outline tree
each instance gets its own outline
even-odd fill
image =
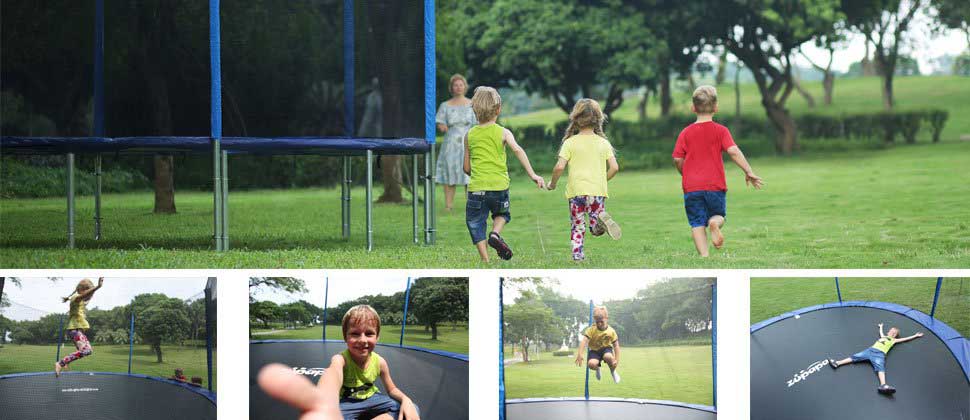
[[[267,287],[288,293],[306,293],[307,291],[304,280],[292,277],[249,277],[249,298],[251,303],[254,302],[253,288]]]
[[[838,9],[838,0],[796,0],[777,2],[754,0],[738,0],[729,2],[713,0],[700,2],[707,15],[710,38],[714,41],[724,46],[750,70],[758,87],[766,113],[778,133],[775,150],[785,155],[791,155],[798,147],[795,123],[785,105],[794,87],[792,53],[803,43],[829,31],[842,16]]]
[[[561,320],[554,316],[552,309],[547,306],[537,299],[535,295],[529,292],[524,292],[522,297],[512,305],[506,305],[503,312],[505,325],[504,329],[505,341],[519,342],[522,348],[523,362],[529,362],[530,337],[535,337],[538,333],[542,335],[549,333],[559,333]]]
[[[249,309],[250,323],[259,323],[265,328],[269,328],[269,322],[278,320],[281,317],[282,313],[278,305],[271,301],[259,301],[249,303]]]
[[[148,344],[156,355],[158,364],[163,362],[162,343],[177,343],[189,337],[190,323],[187,306],[181,299],[173,298],[159,293],[137,295],[127,309],[134,313],[136,330],[143,343]]]
[[[439,324],[445,322],[468,322],[468,278],[418,278],[411,287],[411,303],[413,309],[409,309],[409,313],[413,311],[419,322],[429,327],[432,334],[431,340],[437,340]]]
[[[644,23],[642,13],[616,0],[547,2],[539,0],[496,0],[479,6],[481,11],[467,18],[463,29],[466,36],[474,41],[468,50],[468,62],[477,75],[479,84],[490,84],[497,87],[514,83],[529,92],[552,98],[558,107],[568,113],[579,97],[606,97],[602,102],[604,112],[609,115],[623,103],[623,89],[639,86],[653,72],[650,67],[653,35]],[[493,80],[482,80],[482,74],[488,75]]]
[[[804,58],[817,70],[823,73],[823,82],[822,80],[824,94],[822,102],[826,105],[831,105],[833,96],[835,74],[832,69],[836,50],[842,47],[845,41],[844,28],[843,29],[844,22],[840,22],[835,25],[830,33],[822,34],[814,39],[814,45],[820,49],[824,49],[828,54],[828,59],[824,66],[818,63],[810,57],[799,46],[799,51]]]
[[[936,17],[939,23],[944,27],[963,31],[968,45],[968,51],[970,51],[970,2],[963,0],[931,0],[931,4],[937,11]]]
[[[916,14],[924,5],[924,0],[842,0],[842,7],[850,25],[862,33],[865,37],[867,42],[872,43],[875,49],[874,54],[874,59],[878,73],[882,80],[882,94],[884,110],[892,110],[894,105],[893,82],[899,57],[899,48],[904,41],[904,35]]]

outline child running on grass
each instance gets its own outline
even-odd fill
[[[595,236],[599,236],[606,232],[614,239],[621,238],[621,228],[605,210],[605,203],[608,196],[607,182],[615,176],[618,171],[618,166],[612,146],[606,138],[602,126],[606,118],[598,103],[592,99],[584,98],[578,100],[569,116],[569,120],[558,156],[558,160],[547,188],[554,191],[558,180],[567,167],[569,171],[565,195],[569,204],[571,219],[571,234],[572,256],[574,261],[584,261],[585,220],[587,217],[591,233]]]
[[[724,236],[721,230],[725,222],[726,212],[726,188],[725,173],[722,157],[722,152],[726,151],[733,161],[744,171],[746,184],[750,184],[757,190],[763,186],[763,180],[755,174],[726,127],[713,121],[713,116],[718,110],[716,88],[706,85],[698,87],[693,93],[691,110],[697,115],[696,122],[685,128],[679,135],[672,155],[675,166],[682,175],[682,185],[686,213],[692,232],[692,236],[697,250],[702,257],[709,257],[707,229],[710,231],[712,245],[719,249],[723,246]]]
[[[261,371],[258,380],[259,384],[268,394],[303,411],[303,419],[349,420],[364,419],[387,420],[420,420],[418,408],[405,393],[394,385],[387,362],[374,351],[380,334],[381,322],[378,313],[369,305],[357,305],[348,310],[342,319],[342,330],[347,349],[339,354],[333,356],[320,381],[316,387],[308,380],[296,374],[290,369],[278,364],[268,366]],[[383,395],[375,384],[379,376],[388,393]]]
[[[476,87],[472,102],[472,108],[478,121],[464,136],[465,150],[463,168],[465,173],[470,175],[466,206],[466,224],[473,242],[483,262],[490,261],[485,242],[494,249],[502,260],[510,260],[513,255],[512,250],[500,235],[503,228],[511,220],[509,190],[510,181],[506,160],[506,145],[511,149],[530,177],[541,189],[545,188],[545,180],[535,173],[524,150],[516,141],[511,131],[497,124],[497,119],[501,111],[501,97],[495,89],[487,86]],[[487,220],[491,213],[492,229],[486,239]]]
[[[899,335],[899,329],[895,327],[891,327],[887,335],[883,331],[883,323],[878,323],[880,338],[870,347],[851,356],[837,361],[833,359],[829,359],[829,364],[834,370],[843,365],[864,361],[868,361],[872,366],[878,377],[880,384],[876,391],[885,394],[892,394],[896,392],[896,389],[886,383],[885,372],[885,359],[890,349],[896,344],[906,342],[923,336],[922,332],[918,332],[911,336],[903,338],[897,338]]]
[[[595,371],[596,380],[601,380],[600,368],[601,361],[606,362],[611,371],[611,375],[615,383],[620,383],[620,376],[616,370],[619,364],[620,348],[618,336],[615,330],[608,325],[608,310],[602,306],[597,306],[593,314],[595,325],[591,325],[583,331],[583,337],[580,342],[575,361],[577,366],[582,366],[583,358],[583,351],[588,345],[587,364],[588,368]]]
[[[55,362],[54,368],[55,376],[59,376],[62,369],[69,368],[68,365],[74,361],[92,354],[93,350],[88,339],[83,332],[91,327],[86,319],[86,306],[96,291],[103,286],[103,277],[98,279],[98,285],[95,287],[90,279],[84,279],[79,282],[70,296],[63,298],[64,303],[70,301],[69,308],[69,321],[66,329],[68,335],[75,345],[77,351],[66,356],[62,360]]]

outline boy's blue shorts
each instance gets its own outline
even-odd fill
[[[592,360],[596,359],[601,361],[607,353],[613,353],[613,347],[606,347],[602,349],[596,350],[588,349],[587,360]]]
[[[707,226],[709,218],[718,215],[726,218],[726,191],[695,191],[684,194],[684,202],[686,213],[689,223],[692,228]]]
[[[399,403],[385,394],[377,393],[369,398],[362,400],[347,398],[342,398],[339,403],[341,412],[345,420],[370,419],[386,413],[391,415],[394,420],[398,418],[401,408]]]
[[[508,189],[500,191],[488,191],[468,192],[466,206],[466,225],[469,231],[473,245],[487,239],[486,230],[489,213],[491,213],[491,218],[504,217],[507,223],[511,220],[509,190]]]
[[[857,362],[865,360],[870,362],[875,372],[885,372],[885,358],[886,354],[881,351],[871,347],[851,356],[852,362]]]

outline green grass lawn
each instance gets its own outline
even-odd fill
[[[750,320],[753,324],[792,310],[819,304],[838,301],[834,278],[752,278],[750,282]],[[839,286],[843,300],[881,301],[905,305],[929,314],[932,306],[936,283],[936,278],[840,278]],[[970,278],[944,278],[936,311],[935,316],[966,337],[970,337]]]
[[[175,368],[183,368],[186,376],[190,378],[197,376],[207,382],[206,353],[205,347],[192,347],[162,346],[164,363],[157,363],[155,355],[147,345],[136,345],[133,350],[132,361],[132,373],[168,378],[174,375]],[[53,371],[53,365],[57,355],[57,346],[7,344],[0,348],[0,375],[15,373]],[[113,345],[92,343],[93,354],[70,364],[71,371],[80,372],[128,372],[129,347],[125,345]],[[215,364],[217,354],[213,351],[213,389],[216,389],[217,370]],[[61,348],[60,356],[62,357],[75,350],[73,344]]]
[[[713,406],[711,352],[711,345],[698,346],[636,347],[621,347],[620,369],[621,383],[614,384],[606,368],[601,381],[597,381],[590,371],[590,396],[669,400]],[[525,363],[515,363],[505,367],[506,398],[555,397],[582,397],[584,393],[585,369],[575,366],[574,355],[554,357],[551,352],[544,352],[535,360]]]
[[[705,260],[696,257],[684,214],[679,177],[675,171],[622,172],[611,182],[608,208],[625,232],[621,241],[589,237],[586,262],[578,266],[570,260],[568,209],[561,191],[539,191],[520,177],[513,180],[511,212],[514,218],[503,233],[517,254],[513,260],[481,264],[469,239],[462,211],[439,212],[438,243],[432,247],[412,244],[410,205],[376,205],[374,227],[375,251],[364,251],[363,189],[354,189],[353,235],[348,241],[340,238],[338,190],[316,189],[235,192],[230,196],[230,252],[218,253],[211,250],[212,196],[205,192],[184,192],[177,195],[178,215],[151,215],[151,193],[111,194],[104,196],[104,238],[100,243],[93,241],[93,199],[82,196],[78,201],[77,250],[65,249],[65,204],[63,199],[0,199],[0,266],[12,268],[483,268],[666,268],[966,268],[970,262],[970,223],[965,218],[970,187],[962,176],[970,164],[970,141],[898,146],[884,150],[804,155],[798,159],[773,157],[753,160],[752,165],[768,184],[764,191],[745,188],[739,170],[728,165],[729,190],[726,247]],[[439,189],[438,208],[444,207]]]
[[[437,340],[432,340],[430,331],[426,332],[422,326],[406,326],[404,344],[414,346],[469,355],[468,327],[462,326],[455,328],[449,325],[445,326],[439,326]],[[309,328],[270,331],[257,329],[252,330],[251,340],[296,339],[319,339],[323,336],[320,325]],[[378,343],[398,345],[401,329],[399,325],[383,325]],[[327,340],[342,340],[342,333],[340,325],[327,325]]]
[[[970,78],[955,76],[927,76],[923,77],[899,77],[894,80],[894,92],[897,110],[911,110],[931,108],[947,109],[950,113],[942,135],[943,139],[956,140],[962,135],[970,135],[970,119],[965,115],[969,108],[965,99],[970,93]],[[836,79],[832,105],[826,106],[822,103],[823,89],[820,81],[802,83],[816,100],[816,108],[809,108],[807,102],[796,92],[792,93],[787,103],[787,107],[793,115],[812,113],[831,115],[882,111],[880,84],[881,80],[877,77]],[[542,124],[552,125],[567,118],[567,114],[556,108],[502,118],[504,123],[517,127]],[[765,111],[760,102],[760,94],[755,83],[741,83],[741,114],[765,118]],[[733,84],[718,85],[718,98],[721,117],[735,115],[735,90]],[[633,121],[637,119],[636,107],[640,97],[627,97],[622,106],[613,113],[613,118]],[[674,89],[672,112],[690,114],[690,93]],[[648,118],[658,118],[660,110],[658,99],[652,97],[648,107]]]

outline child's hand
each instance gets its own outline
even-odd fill
[[[556,189],[556,183],[554,182],[550,182],[546,187],[547,190],[552,191]]]
[[[745,179],[746,185],[750,185],[756,189],[760,189],[763,187],[764,183],[761,177],[757,176],[755,173],[751,172],[745,174]]]
[[[575,360],[576,365],[578,366],[582,366],[584,359],[582,356],[577,356]]]
[[[402,402],[398,420],[420,420],[418,413],[414,404],[409,398],[405,398]]]
[[[342,416],[337,405],[328,403],[323,390],[315,385],[303,376],[294,373],[292,369],[280,364],[271,364],[263,368],[260,372],[258,378],[259,385],[268,395],[297,409],[302,413],[301,419],[326,420],[343,420]]]
[[[882,323],[880,323],[876,325],[880,328],[881,328],[885,325]]]
[[[913,335],[918,338],[918,337],[922,337],[923,335],[922,331],[917,333]]]
[[[537,175],[532,175],[531,178],[537,185],[539,189],[544,189],[546,184],[545,185],[545,181],[541,176]]]

